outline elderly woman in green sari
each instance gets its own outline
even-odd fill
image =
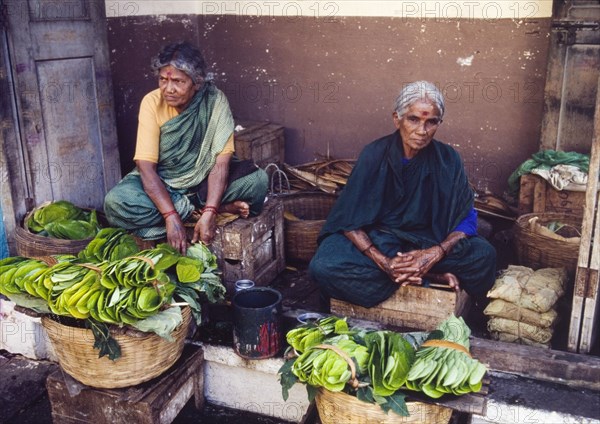
[[[140,107],[136,148],[134,159],[137,167],[106,195],[104,207],[106,217],[111,225],[124,228],[145,239],[160,239],[166,237],[169,244],[185,254],[188,242],[184,222],[190,218],[194,210],[201,209],[202,213],[194,228],[192,243],[199,241],[210,244],[215,238],[217,213],[224,212],[238,214],[243,218],[260,213],[267,192],[268,180],[266,173],[249,161],[238,161],[234,155],[234,121],[225,95],[211,82],[206,80],[204,60],[199,50],[186,42],[167,45],[153,61],[152,67],[158,76],[158,88],[145,96]]]
[[[432,84],[422,80],[405,86],[397,98],[393,119],[396,131],[369,144],[362,151],[344,189],[329,215],[319,237],[319,247],[309,266],[310,273],[326,295],[366,307],[371,307],[388,298],[401,286],[411,284],[424,285],[430,282],[445,282],[456,290],[461,286],[468,294],[483,298],[493,284],[495,277],[496,256],[494,248],[484,239],[477,235],[477,217],[473,202],[473,195],[460,156],[451,146],[433,139],[435,132],[441,124],[445,108],[442,93]]]

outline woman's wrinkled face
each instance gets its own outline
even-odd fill
[[[191,78],[185,73],[177,69],[170,65],[160,68],[159,75],[159,87],[162,96],[167,104],[181,112],[188,106],[196,92],[200,89],[200,84],[195,84]]]
[[[393,113],[394,124],[400,133],[403,145],[405,158],[412,159],[421,150],[430,144],[437,129],[442,121],[440,116],[440,112],[436,106],[431,102],[427,100],[418,100],[409,106],[408,110],[401,116],[398,116],[397,112]]]

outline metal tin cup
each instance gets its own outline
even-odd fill
[[[252,288],[256,285],[255,284],[252,280],[247,279],[243,279],[235,282],[235,291],[238,292],[242,290],[244,290]]]

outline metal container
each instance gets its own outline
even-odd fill
[[[281,302],[283,297],[278,291],[267,287],[258,287],[235,292],[232,301],[234,316],[234,329],[233,333],[234,349],[239,356],[248,359],[263,359],[272,357],[278,354],[282,346]]]
[[[238,292],[242,290],[249,289],[253,288],[255,285],[254,281],[247,279],[243,279],[235,282],[235,292]]]

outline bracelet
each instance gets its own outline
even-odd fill
[[[178,213],[174,208],[173,210],[166,212],[162,214],[164,220],[166,220],[169,216],[178,214]]]
[[[446,255],[447,257],[448,252],[444,248],[440,242],[437,246],[440,247],[445,257]]]
[[[370,244],[365,248],[359,251],[363,254],[367,251],[372,247],[373,247],[373,243]]]
[[[218,211],[216,207],[214,206],[207,205],[202,209],[202,213],[208,212],[210,211],[214,213],[216,215],[218,215]]]

